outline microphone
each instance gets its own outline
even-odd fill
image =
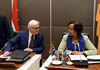
[[[79,51],[80,53],[81,51],[80,50],[79,43],[77,43]],[[81,55],[82,54],[78,54],[80,55],[80,62],[82,62]]]
[[[86,59],[84,59],[85,57],[84,55],[81,54],[79,54],[79,57],[80,57],[79,61],[76,62],[75,64],[79,66],[86,66],[86,67],[88,66],[88,61]],[[77,44],[80,53],[81,52],[80,46],[79,46],[79,43],[77,43]],[[83,57],[84,57],[84,58]],[[83,58],[83,59],[82,58]]]

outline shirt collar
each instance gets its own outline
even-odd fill
[[[29,38],[30,36],[31,38],[32,34],[29,30]]]

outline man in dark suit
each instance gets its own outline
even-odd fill
[[[1,16],[0,17],[0,49],[2,49],[5,44],[10,38],[10,30],[8,22],[6,18],[7,17]]]
[[[39,21],[35,20],[31,20],[30,22],[29,20],[28,26],[28,30],[23,31],[19,31],[17,35],[12,39],[9,41],[8,42],[4,50],[4,54],[2,55],[6,56],[9,55],[10,52],[12,47],[13,47],[16,43],[18,47],[16,48],[18,49],[24,49],[24,51],[35,52],[35,53],[39,53],[39,54],[43,52],[44,46],[44,41],[43,34],[39,32],[39,28],[40,24],[39,26]],[[33,38],[32,43],[30,48],[31,38]]]

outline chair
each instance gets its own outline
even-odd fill
[[[87,35],[89,37],[91,36],[87,33],[82,33],[83,35]],[[68,34],[68,32],[63,32],[63,36],[64,35]]]
[[[15,31],[14,34],[14,38],[18,33],[18,31]]]

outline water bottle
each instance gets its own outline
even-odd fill
[[[66,50],[63,50],[62,55],[62,66],[66,66],[67,64],[67,56],[66,58],[67,55]]]
[[[55,55],[55,59],[58,60],[59,60],[59,52],[56,50],[54,54]]]

